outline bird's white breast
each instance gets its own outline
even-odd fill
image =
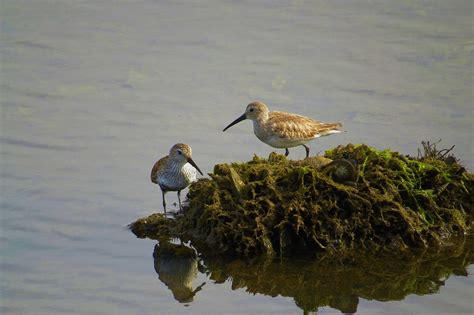
[[[197,177],[197,171],[191,164],[187,163],[182,167],[181,171],[183,175],[186,179],[187,183],[190,184],[192,182],[196,181]]]
[[[158,175],[158,182],[161,187],[165,187],[168,190],[174,190],[174,191],[183,189],[193,182],[197,179],[197,170],[193,166],[187,163],[180,168],[176,166],[168,168]]]

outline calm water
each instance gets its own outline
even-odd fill
[[[441,146],[456,145],[454,152],[470,170],[474,169],[472,72],[474,48],[471,0],[353,1],[157,1],[7,1],[1,1],[0,137],[1,141],[0,312],[4,314],[178,314],[303,314],[292,295],[254,290],[244,281],[237,285],[223,271],[221,277],[198,271],[192,287],[206,283],[190,303],[179,303],[155,272],[153,256],[155,241],[136,239],[126,228],[128,222],[161,210],[161,192],[149,182],[149,169],[176,141],[191,144],[195,161],[203,171],[211,171],[215,163],[249,160],[254,153],[265,157],[272,149],[256,139],[247,121],[222,134],[221,129],[243,112],[246,104],[257,99],[268,103],[271,108],[299,113],[326,121],[343,121],[348,132],[311,142],[312,153],[341,144],[362,142],[380,148],[390,148],[415,156],[421,140],[442,140]],[[410,294],[396,298],[359,297],[358,314],[471,314],[474,308],[473,278],[450,274],[433,294]],[[317,314],[337,314],[341,311],[326,305]],[[291,158],[304,158],[304,150],[300,147],[291,151]],[[297,267],[283,270],[299,277]],[[169,193],[168,204],[177,200]],[[306,292],[318,298],[318,292]]]

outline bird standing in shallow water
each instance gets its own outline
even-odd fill
[[[228,125],[223,131],[225,131],[232,126],[246,119],[252,120],[255,135],[263,142],[275,148],[285,148],[285,156],[288,156],[289,152],[288,148],[300,145],[304,146],[306,151],[306,158],[308,158],[310,149],[305,144],[310,141],[321,136],[325,136],[331,134],[341,132],[342,123],[324,123],[307,117],[285,112],[274,111],[270,112],[267,106],[264,103],[256,101],[249,104],[246,109],[245,113]]]
[[[181,190],[185,188],[197,179],[197,171],[203,176],[202,172],[192,159],[192,150],[188,145],[179,143],[173,146],[170,150],[169,155],[162,158],[155,163],[151,172],[151,181],[154,183],[159,185],[162,191],[164,212],[166,213],[165,193],[169,191],[177,191],[178,199],[180,210],[182,209],[180,196]]]

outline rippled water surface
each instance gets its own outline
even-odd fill
[[[247,103],[259,99],[274,109],[294,112],[326,121],[343,121],[347,132],[314,141],[310,145],[314,155],[338,144],[362,143],[416,155],[421,140],[443,140],[440,145],[455,146],[454,152],[471,171],[474,167],[472,70],[474,54],[472,0],[332,1],[5,1],[0,4],[1,65],[0,80],[1,122],[0,313],[7,314],[301,314],[306,307],[279,282],[268,281],[276,290],[261,288],[227,262],[205,262],[196,273],[191,287],[201,289],[181,304],[165,281],[155,273],[154,241],[136,239],[125,226],[136,219],[161,210],[161,193],[148,179],[153,163],[179,141],[192,146],[194,160],[204,172],[210,172],[216,163],[249,160],[254,153],[265,157],[272,149],[256,139],[247,121],[223,133],[221,129],[242,113]],[[465,249],[469,253],[457,268],[441,264],[431,291],[410,291],[406,294],[372,296],[355,277],[346,283],[358,289],[356,311],[363,314],[472,314],[473,303],[472,259],[472,241],[453,257],[462,257]],[[319,314],[339,314],[341,309],[354,312],[354,298],[343,294],[324,300],[318,286],[289,282],[319,303]],[[319,265],[308,264],[307,273],[327,272],[335,277],[308,278],[301,275],[297,261],[273,271],[310,281],[329,282],[341,275],[348,278],[355,272],[321,269]],[[258,266],[247,271],[264,282],[267,269]],[[303,148],[294,148],[289,157],[304,158]],[[168,203],[176,202],[175,194],[168,194]],[[415,267],[428,268],[415,258]]]

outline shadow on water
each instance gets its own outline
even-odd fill
[[[469,236],[453,239],[448,246],[440,249],[411,252],[373,253],[361,252],[342,257],[321,255],[310,258],[278,258],[274,259],[262,258],[250,262],[246,261],[215,258],[198,257],[194,250],[182,244],[178,245],[169,243],[157,244],[154,251],[154,264],[160,280],[172,291],[175,299],[183,304],[192,302],[197,292],[203,288],[204,282],[193,290],[192,283],[199,271],[204,273],[217,284],[231,281],[233,290],[243,289],[252,294],[261,294],[273,297],[280,295],[293,298],[297,306],[306,313],[315,312],[321,307],[329,306],[344,313],[356,313],[360,298],[368,300],[387,301],[402,300],[410,294],[424,295],[437,293],[451,275],[467,276],[467,267],[474,262],[474,236]]]

